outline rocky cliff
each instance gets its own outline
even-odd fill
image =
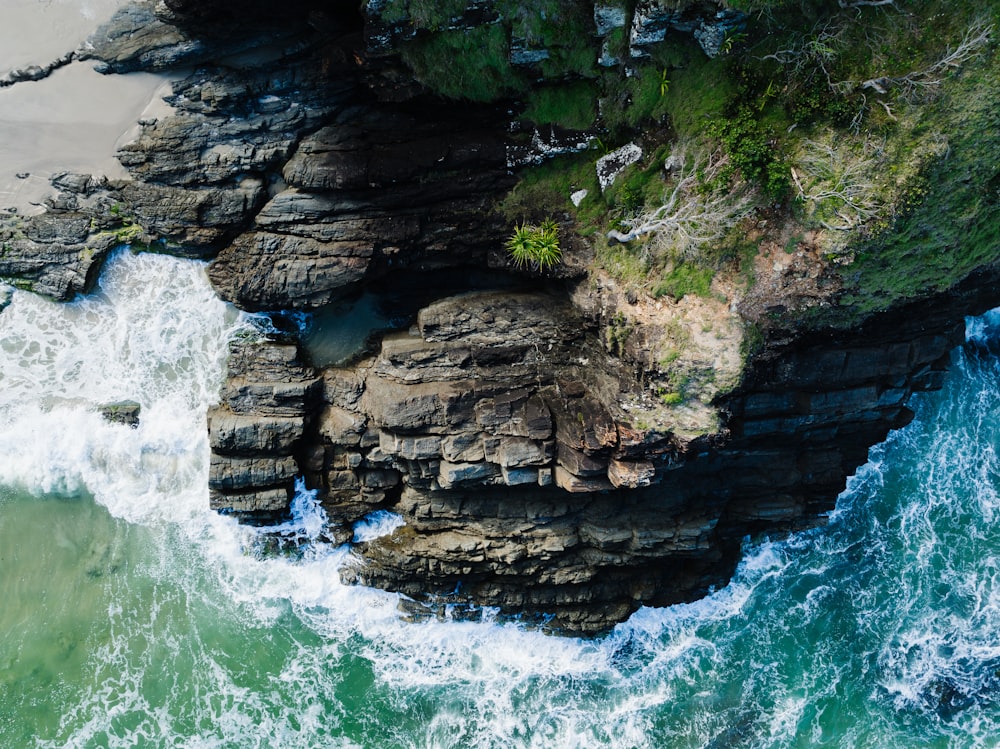
[[[589,143],[584,129],[536,128],[513,115],[527,79],[572,76],[572,42],[529,25],[530,13],[510,3],[462,2],[441,18],[420,13],[421,3],[367,3],[361,15],[315,3],[254,3],[236,15],[228,2],[130,4],[79,54],[99,60],[107,72],[183,69],[162,116],[141,122],[141,133],[118,154],[132,179],[113,181],[59,174],[45,214],[7,220],[0,273],[62,300],[90,287],[104,255],[122,242],[212,259],[208,274],[221,297],[249,310],[316,310],[366,289],[386,300],[401,289],[420,299],[358,351],[333,365],[318,366],[295,333],[232,343],[227,384],[209,418],[211,507],[257,523],[286,516],[297,476],[319,492],[334,541],[352,542],[354,525],[375,510],[392,510],[405,520],[391,535],[356,545],[345,578],[405,593],[414,616],[485,606],[566,633],[600,633],[642,606],[692,600],[727,582],[747,534],[785,532],[819,522],[871,446],[908,421],[911,393],[941,386],[950,350],[962,340],[963,318],[998,304],[996,246],[948,288],[886,303],[847,326],[833,313],[846,286],[843,253],[825,254],[815,238],[774,249],[779,211],[763,206],[738,229],[761,245],[751,288],[713,281],[710,294],[654,298],[607,271],[573,213],[556,212],[565,260],[556,269],[517,269],[502,248],[512,221],[498,207],[519,179],[510,168]],[[745,14],[713,3],[640,3],[635,8],[575,3],[566,24],[589,23],[585,48],[602,67],[630,76],[671,35],[688,35],[709,58],[721,55],[749,22]],[[433,96],[434,78],[396,51],[441,35],[509,27],[506,64],[515,77],[496,79],[500,98],[480,105]],[[669,84],[665,68],[658,88],[665,101]],[[684,169],[675,159],[656,170]]]

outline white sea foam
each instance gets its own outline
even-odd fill
[[[63,306],[24,292],[16,292],[12,303],[0,316],[0,347],[6,354],[0,362],[0,482],[40,493],[91,493],[116,515],[134,520],[155,517],[174,519],[203,509],[207,471],[207,440],[203,417],[208,404],[218,397],[227,339],[247,323],[213,295],[200,265],[159,256],[122,254],[111,260],[97,294]],[[106,422],[98,412],[100,405],[127,399],[138,401],[143,409],[137,429]]]
[[[382,510],[368,514],[354,525],[354,543],[367,542],[389,534],[406,523],[403,517],[397,513]]]

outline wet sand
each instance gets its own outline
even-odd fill
[[[135,136],[138,118],[161,115],[166,106],[160,99],[169,89],[166,77],[151,74],[101,75],[92,70],[93,62],[76,62],[55,71],[48,78],[35,82],[23,82],[0,90],[0,209],[16,208],[21,213],[38,212],[41,201],[50,193],[49,176],[58,171],[73,171],[123,178],[128,174],[113,156],[118,146]],[[42,65],[74,49],[116,10],[124,0],[0,0],[4,20],[0,27],[0,75],[11,68],[32,64]]]
[[[163,76],[150,74],[102,75],[93,71],[90,63],[73,63],[40,82],[23,83],[0,91],[0,208],[16,207],[22,214],[38,211],[37,204],[49,193],[48,178],[57,171],[74,171],[123,178],[128,174],[114,157],[117,147],[135,133],[136,122],[148,108],[158,110],[169,85]]]
[[[0,0],[0,78],[13,68],[22,68],[32,65],[44,66],[67,52],[74,50],[101,24],[110,18],[116,9],[125,4],[124,0]]]

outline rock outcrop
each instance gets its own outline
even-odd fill
[[[906,404],[912,392],[939,388],[952,350],[963,338],[962,313],[979,313],[998,301],[988,288],[969,281],[968,287],[923,306],[888,313],[859,330],[794,339],[765,350],[748,372],[742,387],[717,405],[728,417],[719,433],[694,438],[637,430],[617,407],[623,389],[637,386],[623,362],[606,354],[590,323],[565,303],[540,294],[478,293],[445,299],[420,311],[414,330],[386,335],[378,355],[349,368],[326,369],[315,423],[303,431],[300,465],[312,486],[319,489],[338,539],[350,540],[352,525],[375,509],[392,509],[406,522],[389,536],[357,545],[358,560],[344,571],[345,579],[401,591],[433,612],[447,603],[496,606],[504,613],[565,633],[601,633],[643,604],[662,605],[694,599],[730,577],[743,537],[799,529],[818,523],[873,444],[913,417]]]
[[[9,214],[0,219],[0,277],[8,279],[14,284],[60,301],[68,301],[77,294],[91,291],[102,265],[109,251],[123,242],[117,230],[123,226],[116,216],[111,215],[107,180],[96,180],[86,175],[61,173],[54,176],[52,183],[59,191],[47,204],[45,213],[29,216]]]
[[[234,514],[246,520],[265,522],[281,519],[287,512],[295,477],[303,472],[304,438],[313,420],[321,381],[312,369],[300,363],[295,343],[236,341],[230,346],[229,375],[219,405],[209,410],[208,428],[212,457],[209,476],[210,506],[214,509]]]
[[[102,405],[99,410],[104,419],[110,423],[124,425],[134,429],[138,428],[140,419],[141,409],[141,405],[137,402],[128,400]]]
[[[210,269],[210,277],[222,296],[247,309],[316,308],[391,270],[461,266],[484,267],[504,224],[492,211],[493,202],[513,183],[506,169],[504,141],[491,111],[462,111],[461,107],[437,104],[431,116],[380,105],[344,107],[325,127],[304,139],[282,170],[282,182],[288,187],[275,195],[256,215],[252,227],[221,251]]]

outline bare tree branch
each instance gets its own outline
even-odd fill
[[[899,89],[904,99],[913,100],[920,94],[929,92],[940,85],[946,75],[980,53],[981,48],[991,41],[994,26],[979,19],[971,25],[961,41],[955,49],[950,49],[936,62],[923,70],[913,71],[902,76],[890,77],[877,77],[858,83],[862,89],[869,89],[883,95],[893,88]]]
[[[803,201],[817,208],[822,204],[835,206],[834,211],[841,223],[819,222],[826,228],[837,231],[846,231],[856,228],[877,215],[882,207],[878,197],[873,175],[880,161],[880,154],[867,152],[857,156],[849,146],[835,147],[829,144],[809,140],[805,142],[806,150],[796,163],[805,176],[804,182],[796,169],[792,170],[793,178]]]
[[[731,190],[710,189],[705,186],[714,180],[728,163],[728,158],[717,150],[706,157],[696,152],[693,156],[688,152],[693,149],[687,144],[682,144],[673,151],[670,158],[675,172],[673,186],[665,193],[663,205],[621,222],[628,231],[611,230],[607,237],[622,243],[652,235],[654,247],[663,253],[671,249],[689,256],[705,243],[721,238],[726,230],[748,214],[752,209],[754,193],[749,187],[741,183]]]
[[[855,0],[852,2],[846,2],[846,0],[838,0],[839,6],[843,9],[851,9],[866,6],[873,7],[889,5],[895,5],[895,0]]]

